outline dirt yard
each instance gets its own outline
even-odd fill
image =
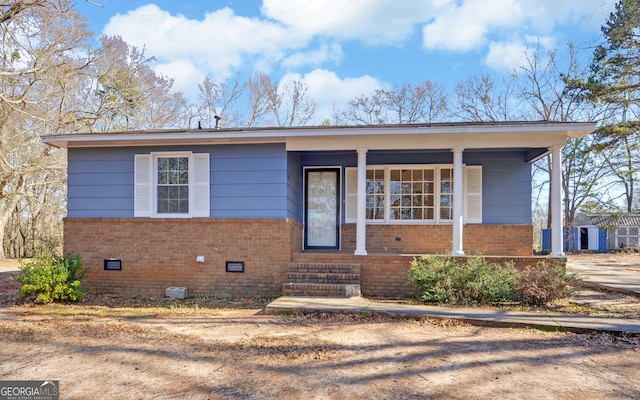
[[[577,334],[536,330],[480,327],[449,320],[425,319],[399,319],[368,314],[334,315],[262,315],[259,308],[264,304],[258,299],[237,299],[233,301],[194,299],[184,302],[155,299],[126,300],[111,296],[89,296],[79,305],[38,306],[16,303],[14,282],[8,281],[9,272],[0,272],[0,361],[0,380],[60,380],[61,399],[109,398],[118,399],[418,399],[432,398],[463,399],[629,399],[640,397],[640,339],[636,337],[618,337],[602,334]],[[606,296],[611,304],[638,304],[637,298],[585,288],[593,296]],[[591,312],[568,301],[562,306],[577,312]],[[615,305],[592,311],[616,314],[620,307]]]

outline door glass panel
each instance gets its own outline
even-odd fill
[[[309,171],[307,175],[307,211],[306,234],[306,243],[307,247],[338,247],[338,241],[337,232],[338,222],[337,193],[338,176],[336,171]]]

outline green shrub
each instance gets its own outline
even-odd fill
[[[566,274],[566,266],[564,262],[555,260],[553,261],[541,261],[535,266],[528,266],[519,272],[518,281],[515,290],[516,296],[520,302],[531,305],[537,306],[541,306],[558,299],[566,297],[571,294],[570,283],[576,280],[577,276]]]
[[[511,300],[513,298],[514,288],[517,282],[517,273],[512,263],[502,265],[488,262],[484,257],[475,256],[461,259],[443,255],[429,255],[412,260],[409,272],[409,277],[417,289],[419,298],[427,302],[433,302],[457,304],[493,304]]]
[[[83,293],[80,280],[85,277],[87,269],[82,266],[81,257],[67,253],[63,256],[52,254],[48,254],[37,257],[27,262],[21,262],[20,268],[21,273],[14,279],[22,284],[21,288],[18,290],[18,294],[24,297],[36,296],[36,301],[40,303],[44,303],[72,301],[77,301],[82,297]]]

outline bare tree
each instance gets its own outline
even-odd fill
[[[81,48],[90,36],[85,23],[73,9],[72,5],[66,0],[35,0],[31,1],[7,1],[0,5],[0,61],[2,65],[0,76],[0,204],[0,259],[5,253],[5,237],[9,236],[6,228],[12,214],[20,210],[21,203],[34,187],[43,184],[49,171],[64,169],[63,159],[56,156],[58,152],[42,144],[39,138],[40,134],[60,133],[73,126],[74,118],[67,117],[66,98],[59,91],[84,64],[78,58],[76,51]]]
[[[101,36],[100,47],[94,50],[93,60],[88,66],[86,73],[88,74],[86,84],[91,84],[92,96],[89,92],[88,100],[92,100],[92,105],[89,110],[84,103],[84,113],[91,113],[93,125],[89,125],[89,130],[99,132],[185,127],[186,122],[186,101],[180,92],[172,92],[173,81],[156,73],[152,68],[153,57],[147,57],[144,50],[129,45],[118,36]]]
[[[197,106],[198,111],[197,115],[201,124],[204,123],[205,127],[223,126],[232,127],[240,125],[239,100],[243,93],[243,85],[236,79],[232,81],[223,81],[216,83],[208,76],[198,85],[199,93],[199,102]],[[215,118],[220,118],[219,123]]]
[[[476,122],[486,122],[509,121],[522,119],[517,94],[515,90],[515,84],[518,76],[514,73],[503,79],[502,85],[498,85],[489,74],[484,74],[471,78],[462,84],[458,84],[455,89],[455,104],[452,112],[455,117],[463,121]]]
[[[367,95],[358,96],[351,100],[344,111],[334,111],[334,119],[340,123],[351,123],[367,125],[417,123],[445,121],[448,116],[448,106],[444,86],[427,80],[417,85],[405,84],[396,86],[393,90],[377,89]]]
[[[277,86],[272,82],[271,77],[265,74],[256,73],[253,78],[248,81],[246,85],[248,93],[247,96],[248,102],[246,124],[247,127],[262,126],[270,124],[268,118],[273,108],[273,100],[277,95]]]
[[[128,46],[118,38],[104,38],[99,48],[90,47],[92,33],[87,28],[88,23],[75,11],[70,0],[17,0],[0,3],[0,156],[0,259],[8,248],[6,239],[17,241],[13,250],[35,249],[33,242],[28,247],[23,241],[45,239],[52,243],[57,240],[47,237],[54,232],[61,238],[58,225],[64,209],[64,192],[66,161],[65,152],[44,145],[40,139],[41,135],[104,131],[116,129],[149,129],[180,124],[179,115],[183,102],[179,93],[170,93],[171,81],[154,74],[144,53]]]

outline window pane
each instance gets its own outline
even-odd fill
[[[441,184],[441,193],[446,194],[451,193],[452,191],[452,183],[449,181],[442,181]]]
[[[188,185],[188,171],[181,171],[179,175],[179,178],[178,183],[181,184]]]
[[[434,195],[429,195],[425,196],[425,205],[430,206],[434,206]]]
[[[409,183],[403,182],[402,185],[402,193],[405,194],[411,194],[412,192],[412,186],[410,182]]]
[[[366,173],[366,178],[369,182],[369,180],[374,180],[375,178],[375,170],[367,170]]]
[[[162,214],[185,213],[189,213],[189,200],[188,196],[189,190],[188,181],[189,183],[188,172],[189,157],[157,157],[157,168],[158,172],[157,181],[157,213]]]
[[[433,183],[429,182],[425,182],[424,185],[424,193],[428,193],[433,194],[434,192],[434,187]]]
[[[390,184],[390,188],[389,192],[392,194],[396,194],[401,192],[401,183],[397,181],[391,181]]]
[[[168,183],[167,172],[165,171],[160,171],[159,169],[158,174],[158,184],[166,184]]]
[[[401,196],[397,195],[394,195],[390,196],[391,205],[392,207],[396,207],[400,206]]]
[[[384,219],[384,194],[385,190],[384,179],[384,170],[366,170],[366,219]]]
[[[433,182],[434,180],[434,170],[424,170],[424,180],[426,181]]]
[[[425,213],[424,218],[426,219],[433,220],[434,218],[434,209],[432,208],[425,208]]]
[[[421,208],[414,208],[413,210],[413,214],[412,219],[423,219],[423,209]]]
[[[158,213],[167,213],[168,211],[168,188],[166,187],[158,187],[157,202],[157,207]]]

